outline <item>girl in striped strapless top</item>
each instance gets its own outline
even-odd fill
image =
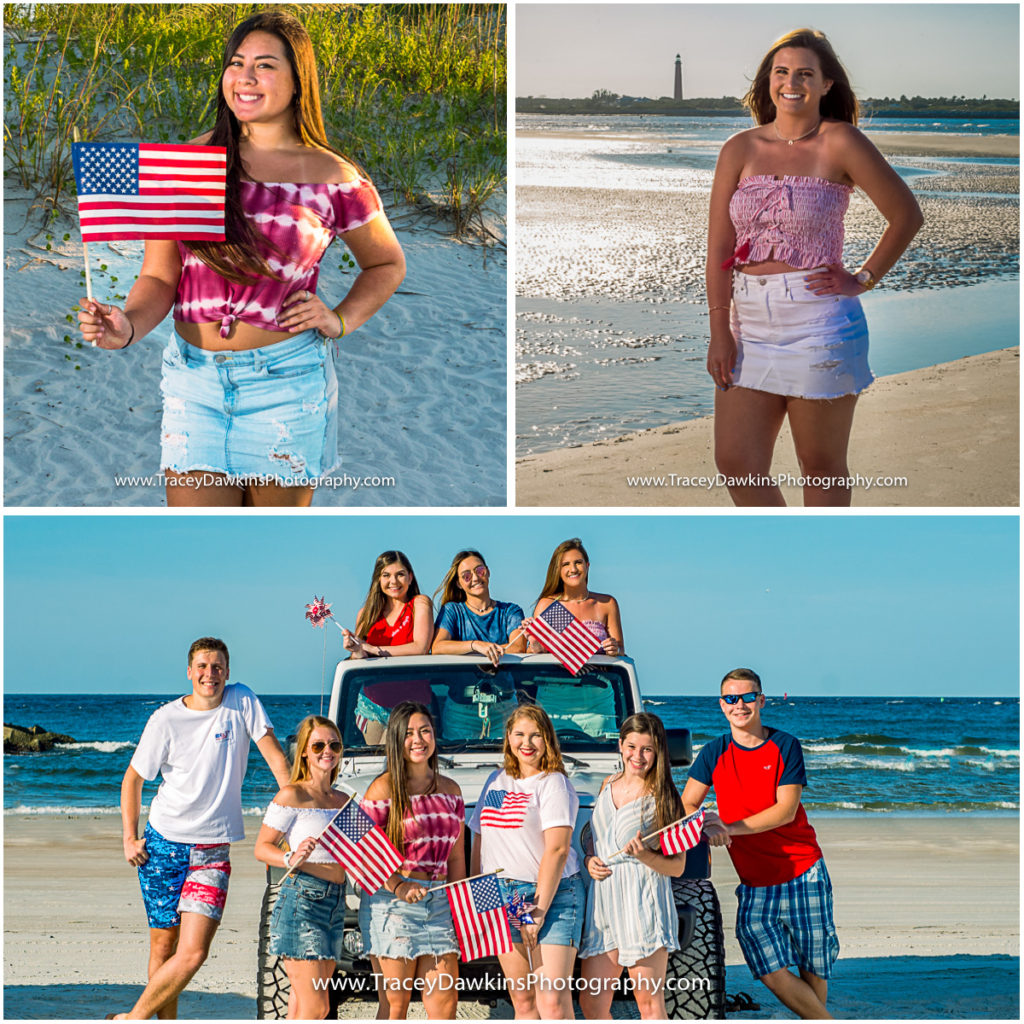
[[[858,296],[871,289],[902,255],[922,223],[922,214],[910,190],[869,140],[856,129],[858,106],[845,70],[822,33],[802,28],[779,39],[763,59],[745,101],[758,125],[729,138],[720,152],[711,194],[707,274],[710,332],[707,367],[718,389],[715,401],[715,459],[736,505],[785,505],[782,493],[770,478],[775,441],[784,420],[788,417],[804,484],[804,505],[850,505],[847,450],[857,396],[873,380],[867,361],[868,333]],[[877,245],[855,273],[842,267],[843,220],[854,186],[861,188],[888,223]]]
[[[429,1018],[453,1019],[457,1003],[458,947],[446,895],[430,893],[433,885],[466,877],[464,833],[465,806],[459,785],[438,773],[435,724],[426,706],[407,700],[392,709],[384,739],[388,770],[372,782],[362,802],[363,810],[383,829],[405,861],[377,893],[363,895],[358,916],[365,947],[374,962],[374,971],[387,979],[384,991],[378,993],[382,1017],[404,1020],[411,1000],[413,978],[426,978],[422,999]]]
[[[621,655],[625,653],[618,603],[612,595],[591,591],[588,586],[590,562],[580,538],[571,538],[558,545],[550,558],[545,582],[533,613],[534,618],[545,610],[553,601],[558,600],[601,641],[602,653],[609,655]],[[531,638],[529,648],[533,653],[545,650],[537,641]]]
[[[681,875],[685,868],[685,853],[668,858],[642,842],[641,837],[669,824],[683,815],[681,799],[673,783],[665,731],[659,717],[643,712],[626,719],[619,732],[619,745],[623,763],[622,771],[605,779],[593,812],[591,833],[596,850],[588,850],[584,863],[592,879],[580,958],[582,962],[581,977],[591,983],[580,991],[580,1008],[588,1019],[609,1019],[613,991],[610,986],[625,967],[636,986],[634,992],[642,1019],[665,1019],[664,984],[669,953],[678,949],[678,919],[672,894],[671,877]],[[612,856],[625,847],[625,854]]]

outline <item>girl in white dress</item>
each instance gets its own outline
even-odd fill
[[[641,713],[628,717],[621,727],[619,744],[624,769],[605,779],[592,816],[592,834],[596,851],[586,856],[584,864],[592,879],[581,951],[581,977],[589,982],[579,995],[580,1008],[588,1019],[609,1019],[615,981],[626,967],[634,984],[634,993],[642,1019],[665,1019],[664,985],[669,952],[678,949],[678,921],[670,878],[683,874],[686,854],[668,857],[652,850],[642,837],[683,817],[683,806],[672,780],[666,736],[662,722],[656,715]],[[624,846],[626,851],[613,857]]]

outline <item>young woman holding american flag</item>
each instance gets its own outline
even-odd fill
[[[329,1009],[329,993],[322,985],[332,976],[342,951],[345,909],[345,870],[317,839],[350,798],[332,788],[341,764],[342,740],[336,725],[328,718],[310,715],[300,723],[296,738],[296,756],[289,785],[280,790],[269,805],[253,853],[259,861],[291,871],[283,882],[271,919],[270,953],[282,957],[291,986],[288,1019],[324,1019]],[[289,850],[285,853],[278,844],[287,839]]]
[[[174,328],[164,353],[161,387],[164,402],[161,467],[167,481],[167,504],[181,506],[310,505],[316,481],[336,464],[338,389],[330,344],[365,324],[393,294],[404,277],[405,259],[373,185],[361,170],[329,145],[322,116],[313,47],[304,27],[288,13],[268,9],[243,20],[226,43],[219,84],[214,130],[192,140],[199,151],[170,177],[194,177],[206,146],[226,149],[227,176],[221,240],[195,240],[195,233],[163,233],[147,239],[142,269],[122,309],[87,298],[80,301],[79,322],[84,339],[106,349],[125,348],[157,327],[173,308]],[[320,261],[334,237],[342,237],[361,270],[341,302],[327,303],[316,294]]]
[[[592,822],[593,849],[583,861],[594,883],[590,888],[581,957],[581,976],[593,985],[580,990],[580,1008],[588,1019],[609,1019],[614,985],[625,967],[635,985],[634,993],[642,1019],[665,1019],[664,984],[669,953],[678,949],[678,921],[670,880],[685,870],[685,853],[669,857],[649,849],[642,837],[679,819],[684,814],[681,798],[673,782],[666,735],[661,719],[650,713],[639,713],[626,718],[619,731],[619,745],[623,769],[605,779],[595,805]],[[613,856],[625,846],[624,856]]]
[[[504,768],[491,774],[482,791],[469,826],[480,838],[474,843],[471,874],[500,871],[499,882],[506,905],[524,899],[531,923],[512,923],[513,950],[498,957],[508,983],[508,994],[518,1019],[573,1019],[572,994],[569,986],[583,923],[585,892],[571,839],[580,801],[566,774],[553,724],[541,706],[521,705],[507,720],[504,741]]]

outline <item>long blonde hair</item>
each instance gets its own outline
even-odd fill
[[[506,720],[503,749],[504,768],[509,776],[516,779],[521,778],[521,771],[518,759],[511,749],[509,736],[512,728],[519,719],[526,718],[539,727],[544,741],[545,748],[539,767],[542,772],[556,772],[567,775],[563,762],[559,744],[552,721],[540,705],[524,704],[518,706]]]
[[[557,545],[550,559],[544,584],[538,600],[547,597],[555,598],[564,591],[564,583],[561,578],[560,571],[562,558],[568,551],[577,550],[581,553],[588,568],[588,584],[590,560],[580,538],[571,538]]]
[[[311,734],[315,728],[322,727],[329,728],[337,735],[338,741],[342,743],[342,736],[335,722],[328,718],[318,715],[311,715],[301,721],[296,734],[296,757],[291,769],[290,782],[295,783],[306,781],[311,778],[311,774],[305,752]],[[341,755],[332,770],[330,782],[333,784],[339,773],[341,765]]]

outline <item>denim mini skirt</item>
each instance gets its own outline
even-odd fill
[[[553,901],[546,914],[538,936],[538,943],[544,944],[579,947],[585,916],[585,887],[580,875],[577,873],[561,879]],[[528,903],[532,903],[536,892],[536,883],[498,877],[503,899],[508,904],[514,895],[518,894]],[[513,942],[521,941],[517,924],[510,920]]]
[[[424,956],[437,957],[459,951],[446,891],[433,892],[418,903],[409,903],[397,898],[383,887],[373,894],[362,893],[358,918],[366,953],[380,958],[408,960]],[[404,880],[428,887],[431,883],[402,876]]]
[[[313,329],[277,343],[245,351],[211,351],[192,346],[173,331],[163,354],[161,377],[163,408],[161,432],[161,469],[177,472],[213,472],[242,480],[275,482],[287,486],[306,486],[334,468],[337,461],[338,402],[336,373],[329,345]]]
[[[815,295],[803,279],[817,271],[804,270],[758,276],[734,272],[731,314],[731,326],[738,350],[733,385],[783,396],[813,399],[832,399],[860,393],[874,380],[868,364],[868,329],[859,298],[839,295]]]
[[[303,960],[339,960],[343,950],[345,906],[345,887],[304,873],[296,873],[284,879],[272,912],[270,928],[270,953],[283,958]]]

